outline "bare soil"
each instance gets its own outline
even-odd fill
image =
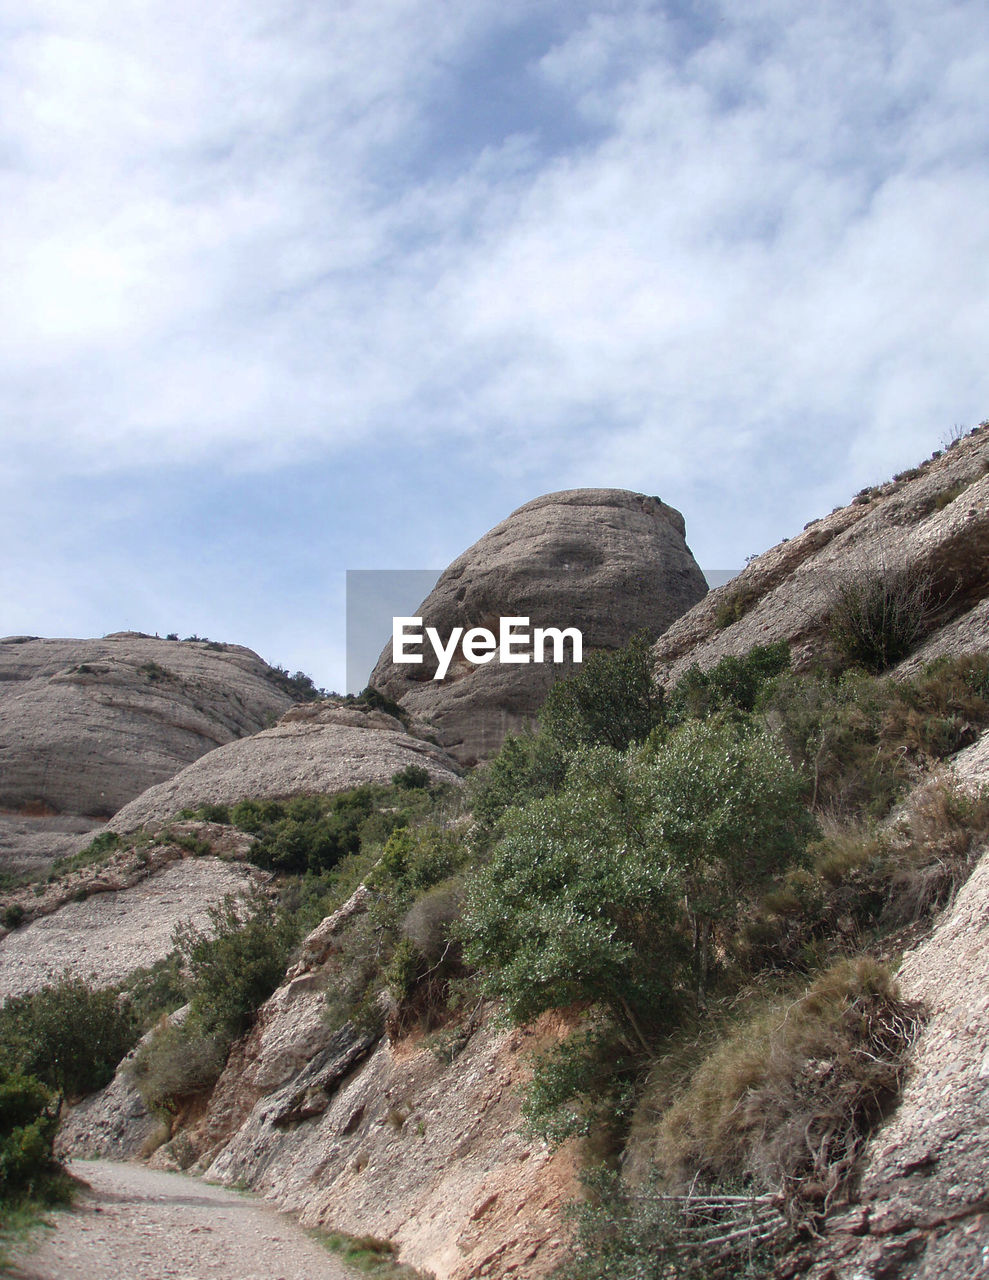
[[[70,1173],[87,1184],[71,1210],[52,1214],[54,1226],[14,1253],[11,1268],[1,1273],[13,1280],[351,1280],[354,1275],[291,1219],[252,1196],[175,1173],[152,1171],[141,1165],[96,1161],[72,1161]]]

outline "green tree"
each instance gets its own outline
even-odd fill
[[[801,855],[814,828],[802,800],[805,783],[775,739],[763,730],[714,718],[704,721],[688,721],[657,746],[652,764],[651,802],[656,809],[656,836],[681,878],[692,928],[697,990],[701,996],[707,983],[713,931],[717,925],[735,921],[745,901]]]
[[[548,1010],[583,1001],[601,1004],[635,1042],[647,1049],[651,1032],[667,1023],[677,999],[677,976],[685,966],[682,942],[675,925],[682,891],[675,868],[658,839],[648,771],[612,749],[600,747],[576,753],[564,789],[506,814],[503,834],[489,862],[470,879],[461,931],[466,960],[483,971],[483,990],[504,1001],[507,1013],[519,1023]]]
[[[648,635],[643,632],[633,637],[625,647],[615,651],[600,650],[591,653],[575,672],[553,686],[540,712],[540,721],[544,729],[567,748],[585,745],[605,745],[621,751],[631,743],[642,741],[663,718],[663,696],[653,677],[653,660]]]
[[[113,1076],[116,1066],[136,1042],[140,1031],[130,1003],[111,990],[95,990],[80,978],[68,978],[30,994],[10,999],[0,1010],[0,1041],[6,1062],[72,1099],[102,1088]]]

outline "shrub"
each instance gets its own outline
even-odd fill
[[[763,646],[755,646],[742,657],[727,655],[705,673],[696,663],[685,672],[669,695],[666,706],[666,720],[673,725],[691,718],[706,718],[721,711],[733,714],[751,712],[755,707],[761,691],[768,681],[787,670],[790,665],[790,650],[785,640]]]
[[[396,830],[389,836],[377,866],[367,879],[370,887],[387,888],[399,902],[431,887],[448,878],[464,864],[467,852],[458,834],[454,831],[432,824],[426,824],[416,827],[403,827]]]
[[[932,761],[943,759],[971,741],[989,722],[989,656],[975,654],[935,661],[913,677],[895,681],[852,670],[837,678],[786,673],[767,683],[759,697],[756,710],[783,743],[793,761],[811,778],[811,807],[838,816],[861,814],[875,818],[883,818],[904,788]]]
[[[715,929],[731,929],[747,898],[801,856],[813,827],[802,804],[803,781],[778,744],[763,731],[748,730],[714,719],[706,721],[688,721],[659,746],[652,762],[651,802],[656,808],[656,836],[683,886],[692,927],[697,992],[702,995],[707,983]]]
[[[188,970],[192,993],[190,1003],[193,1020],[201,1030],[228,1044],[247,1029],[257,1009],[275,989],[283,976],[295,933],[291,923],[278,916],[270,901],[260,892],[245,900],[228,895],[222,903],[209,909],[207,926],[202,930],[189,923],[175,928],[174,942]]]
[[[674,1197],[654,1181],[633,1189],[608,1170],[584,1176],[591,1194],[572,1209],[577,1228],[570,1259],[555,1273],[559,1280],[758,1280],[775,1275],[775,1264],[791,1238],[787,1224],[767,1197],[754,1197],[741,1186],[729,1184],[687,1197]]]
[[[153,1036],[140,1046],[130,1066],[131,1077],[149,1109],[161,1117],[171,1117],[184,1102],[211,1089],[223,1070],[226,1056],[226,1045],[214,1035],[206,1034],[194,1019],[178,1024],[163,1019]]]
[[[265,675],[269,682],[290,696],[298,703],[314,701],[329,696],[326,690],[315,685],[311,677],[302,671],[298,671],[290,675],[287,669],[279,665],[267,667]],[[194,640],[199,637],[189,637]],[[224,648],[214,645],[215,648]]]
[[[14,902],[6,905],[3,910],[2,921],[5,927],[12,930],[18,928],[23,921],[25,916],[25,909],[21,904]]]
[[[675,928],[681,884],[664,849],[656,839],[648,770],[607,747],[579,752],[562,791],[505,814],[503,835],[490,860],[467,881],[466,910],[459,930],[467,962],[483,970],[482,990],[503,1000],[509,1017],[522,1023],[546,1010],[584,1001],[603,1005],[636,1042],[644,1045],[649,1031],[665,1024],[676,1001],[677,977],[683,970],[683,944]]]
[[[860,666],[875,674],[883,672],[908,655],[924,635],[930,623],[934,598],[932,577],[907,567],[899,568],[884,564],[836,575],[829,592],[828,635],[839,657],[847,664]]]
[[[112,990],[95,990],[79,978],[68,978],[34,993],[10,999],[0,1010],[0,1039],[8,1063],[73,1099],[102,1088],[112,1078],[117,1065],[136,1042],[139,1030],[132,1008]]]
[[[898,1097],[909,1049],[921,1025],[920,1006],[904,1000],[886,969],[868,958],[838,964],[815,980],[797,1000],[759,1014],[726,1039],[695,1072],[680,1098],[664,1116],[657,1139],[659,1160],[668,1175],[685,1185],[729,1179],[744,1180],[760,1190],[783,1192],[793,1218],[824,1211],[847,1191],[864,1142]]]
[[[525,1131],[554,1146],[573,1138],[593,1139],[598,1156],[616,1155],[625,1124],[631,1114],[641,1063],[637,1055],[630,1053],[612,1022],[598,1020],[574,1031],[559,1043],[534,1056],[532,1078],[523,1091],[522,1114]]]
[[[53,1154],[53,1143],[58,1122],[59,1100],[37,1079],[0,1062],[0,1210],[25,1198],[65,1199],[66,1188]]]
[[[565,778],[567,769],[567,751],[560,741],[547,731],[534,734],[508,735],[494,758],[474,771],[467,784],[468,802],[481,834],[490,833],[506,810],[543,797],[559,788]]]
[[[583,745],[605,745],[623,751],[630,743],[642,741],[662,719],[662,691],[656,686],[653,676],[653,660],[648,636],[641,632],[623,648],[613,652],[601,650],[590,653],[576,672],[558,681],[551,689],[540,711],[540,721],[545,731],[567,748]]]
[[[761,592],[755,586],[736,582],[723,593],[715,612],[715,624],[718,629],[726,629],[746,615],[760,599]]]
[[[392,775],[391,781],[393,785],[402,789],[410,790],[428,788],[430,784],[430,777],[428,769],[420,765],[410,764]]]

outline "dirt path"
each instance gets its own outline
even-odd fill
[[[16,1280],[353,1280],[354,1275],[290,1219],[254,1197],[177,1174],[152,1171],[140,1165],[97,1161],[72,1161],[70,1171],[91,1186],[79,1195],[74,1210],[53,1215],[56,1228],[39,1234],[40,1246],[17,1251],[12,1269],[0,1273]]]

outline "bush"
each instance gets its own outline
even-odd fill
[[[112,990],[94,990],[79,978],[68,978],[29,995],[11,998],[0,1010],[0,1041],[6,1062],[70,1098],[78,1098],[103,1087],[112,1078],[117,1065],[135,1043],[140,1032],[132,1008]]]
[[[669,723],[677,724],[691,718],[706,718],[719,712],[748,713],[754,709],[763,688],[769,680],[787,670],[790,665],[790,650],[785,640],[763,646],[755,646],[742,657],[727,655],[705,673],[696,663],[684,673],[667,699],[666,718]]]
[[[556,1274],[558,1280],[758,1280],[775,1275],[775,1264],[791,1237],[787,1225],[770,1202],[746,1194],[744,1187],[729,1184],[691,1197],[675,1198],[654,1182],[632,1189],[615,1174],[602,1170],[584,1178],[591,1195],[572,1210],[578,1227],[571,1257]]]
[[[775,740],[763,731],[742,728],[714,718],[707,721],[688,721],[659,746],[652,762],[651,802],[656,808],[655,837],[671,861],[684,890],[692,928],[697,993],[702,996],[707,984],[715,931],[729,931],[753,893],[801,857],[813,827],[802,804],[803,781]]]
[[[131,1077],[149,1109],[158,1115],[166,1118],[172,1116],[184,1102],[211,1089],[223,1070],[227,1048],[221,1039],[203,1032],[196,1022],[187,1020],[180,1025],[163,1019],[152,1037],[139,1048],[130,1067]]]
[[[573,1032],[555,1046],[535,1055],[531,1079],[523,1091],[522,1114],[525,1131],[554,1147],[572,1138],[593,1139],[598,1155],[602,1157],[616,1155],[624,1127],[631,1114],[641,1065],[638,1055],[631,1054],[613,1024],[607,1021],[593,1021],[588,1025]]]
[[[386,888],[399,906],[416,894],[420,893],[445,880],[461,868],[468,853],[457,832],[432,824],[426,824],[416,827],[401,827],[389,836],[377,866],[366,879],[370,888]]]
[[[989,722],[989,656],[975,654],[936,661],[914,676],[901,680],[874,677],[854,669],[837,678],[786,673],[769,682],[758,697],[757,712],[784,744],[790,757],[811,779],[811,807],[838,817],[861,814],[877,819],[886,815],[899,794],[934,761],[942,759],[973,740]]]
[[[563,782],[567,769],[567,750],[549,731],[536,734],[508,735],[494,758],[474,771],[467,784],[468,802],[480,832],[486,835],[492,831],[506,810],[543,797],[557,790]]]
[[[6,905],[3,910],[2,921],[5,927],[12,930],[18,928],[23,921],[26,913],[24,908],[21,904],[14,902]]]
[[[549,1009],[566,1007],[576,1002],[594,1002],[607,1009],[638,1045],[670,1018],[684,961],[683,943],[675,928],[682,885],[656,835],[650,771],[609,748],[597,747],[577,754],[563,790],[505,814],[504,833],[489,862],[468,879],[465,913],[459,931],[468,963],[483,970],[482,989],[490,996],[502,999],[509,1017],[522,1023]]]
[[[825,1211],[848,1190],[864,1142],[898,1097],[909,1049],[921,1025],[920,1006],[904,1000],[886,969],[868,958],[838,964],[815,980],[799,999],[761,1013],[728,1037],[694,1073],[682,1095],[664,1117],[657,1138],[658,1158],[667,1175],[685,1186],[741,1179],[759,1190],[783,1193],[793,1218]]]
[[[311,677],[302,671],[298,671],[290,675],[287,669],[277,665],[267,667],[265,675],[269,682],[290,696],[298,703],[315,701],[329,696],[326,690],[315,685]],[[210,646],[222,648],[224,646]]]
[[[829,637],[841,661],[876,674],[885,671],[908,655],[925,634],[930,624],[934,595],[932,578],[909,568],[898,568],[881,565],[836,576],[830,590],[828,628]]]
[[[430,784],[430,777],[428,769],[421,765],[410,764],[392,775],[391,781],[393,785],[401,789],[410,790],[428,788]]]
[[[0,1062],[0,1210],[28,1197],[48,1200],[65,1198],[65,1184],[53,1154],[53,1143],[58,1122],[59,1100],[37,1079]]]
[[[189,923],[176,928],[173,940],[188,970],[191,987],[191,1017],[197,1028],[227,1045],[248,1028],[258,1007],[272,994],[284,974],[295,931],[291,923],[278,916],[270,901],[260,892],[248,899],[227,896],[221,904],[209,908],[207,928],[199,929]]]
[[[756,586],[743,583],[735,583],[730,587],[726,586],[715,611],[715,624],[718,629],[726,629],[746,615],[760,599],[762,592]]]
[[[565,747],[604,745],[620,751],[631,743],[642,741],[663,718],[663,697],[653,678],[653,660],[648,636],[641,632],[623,648],[612,652],[600,650],[590,653],[575,673],[558,681],[551,689],[539,713],[540,722],[545,731]]]

